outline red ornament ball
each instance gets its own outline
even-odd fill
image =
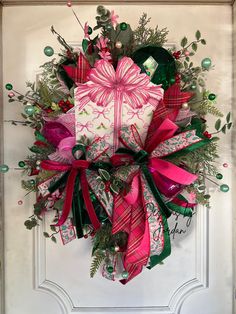
[[[71,7],[72,6],[72,2],[70,1],[68,1],[67,4],[68,7]]]

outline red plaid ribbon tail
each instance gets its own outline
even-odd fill
[[[128,239],[127,248],[123,258],[123,262],[125,270],[129,272],[129,278],[121,280],[121,284],[125,284],[139,274],[147,263],[149,258],[150,252],[150,246],[146,243],[150,243],[148,221],[145,219],[146,215],[141,201],[138,200],[133,206],[129,204],[120,196],[116,196],[114,203],[113,226],[113,233],[124,231],[128,233]]]

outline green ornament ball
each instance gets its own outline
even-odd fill
[[[107,266],[107,269],[108,273],[113,273],[114,269],[113,266]]]
[[[217,173],[216,176],[217,179],[221,180],[223,177],[224,176],[220,173]]]
[[[123,271],[121,275],[123,279],[127,279],[129,277],[129,273],[127,271]]]
[[[34,106],[30,105],[26,105],[24,109],[24,112],[28,115],[30,116],[34,114],[35,110]]]
[[[8,82],[5,86],[6,89],[8,90],[12,90],[13,89],[13,85],[9,83]]]
[[[209,69],[212,63],[211,59],[209,58],[204,58],[201,63],[202,68],[207,69]]]
[[[9,171],[9,169],[8,165],[4,164],[3,164],[1,165],[0,166],[0,171],[1,173],[5,173]]]
[[[107,26],[105,27],[107,31],[111,31],[113,27],[112,26],[111,24],[107,24],[109,25],[105,25]]]
[[[220,190],[223,192],[228,192],[229,190],[229,186],[227,184],[224,184],[220,185]]]
[[[35,184],[35,180],[31,179],[33,180],[30,180],[30,184],[33,185]]]
[[[25,162],[23,161],[19,161],[18,166],[22,168],[25,167]]]
[[[196,84],[192,84],[190,88],[192,89],[190,90],[196,90],[197,87]]]
[[[54,49],[50,46],[46,46],[44,49],[44,54],[49,57],[51,57],[54,53]]]
[[[88,29],[88,33],[90,36],[93,32],[92,28],[89,26]]]
[[[127,23],[123,22],[120,24],[120,29],[121,31],[125,31],[126,30],[128,26]]]
[[[171,78],[170,80],[170,84],[173,85],[175,82],[175,78]]]
[[[216,95],[213,93],[212,93],[208,95],[208,99],[212,101],[216,99]]]

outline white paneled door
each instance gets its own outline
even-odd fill
[[[24,192],[20,187],[21,175],[16,171],[11,171],[5,175],[5,275],[6,309],[5,314],[40,314],[101,313],[184,314],[232,314],[232,215],[231,192],[221,193],[212,186],[208,186],[212,196],[210,210],[200,206],[192,219],[173,216],[170,222],[172,230],[172,255],[160,266],[146,271],[125,286],[104,279],[100,276],[89,279],[90,255],[90,248],[87,240],[76,240],[63,247],[60,242],[56,245],[42,237],[42,232],[47,226],[48,216],[42,226],[34,234],[24,228],[23,222],[31,214],[34,195],[24,197]],[[219,6],[143,5],[117,5],[113,7],[120,17],[120,21],[127,21],[135,27],[143,11],[152,17],[152,26],[156,25],[169,28],[169,42],[177,45],[184,34],[192,40],[197,29],[201,30],[203,37],[208,41],[205,49],[201,47],[194,61],[199,64],[204,57],[209,57],[213,60],[214,68],[208,75],[209,90],[217,94],[218,108],[226,113],[231,110],[232,90],[232,76],[231,7],[226,5]],[[47,61],[42,49],[49,44],[58,52],[60,48],[55,38],[50,31],[51,24],[69,42],[80,42],[83,34],[70,9],[65,6],[36,6],[16,7],[3,8],[3,83],[12,82],[16,90],[25,91],[25,82],[34,80],[41,64]],[[13,127],[8,123],[4,123],[5,162],[14,167],[18,161],[24,159],[28,147],[32,141],[30,130],[22,126]],[[226,135],[221,143],[218,166],[224,177],[224,182],[231,186],[231,157],[230,136]],[[95,6],[73,6],[82,22],[94,24]],[[5,94],[4,109],[4,120],[20,119],[21,106],[9,103]],[[226,162],[230,165],[227,169],[221,165]],[[23,204],[19,205],[18,200],[23,200]]]

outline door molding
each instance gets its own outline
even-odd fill
[[[49,294],[57,300],[61,309],[61,314],[70,314],[75,312],[86,313],[97,313],[128,312],[132,313],[141,312],[150,313],[152,312],[164,314],[179,314],[184,300],[197,291],[208,288],[209,276],[209,214],[209,210],[203,207],[198,205],[195,227],[196,248],[195,246],[196,267],[194,277],[178,286],[170,298],[169,303],[162,306],[127,307],[96,307],[92,306],[80,307],[74,305],[73,301],[68,292],[61,286],[46,277],[47,272],[46,239],[43,235],[45,228],[45,220],[34,232],[34,263],[33,267],[34,271],[34,286],[35,290]]]
[[[235,1],[236,0],[145,0],[123,0],[119,1],[115,0],[105,0],[101,3],[105,4],[120,4],[118,5],[127,4],[148,4],[146,5],[154,4],[152,5],[164,4],[169,5],[173,4],[186,5],[233,5]],[[4,6],[20,6],[31,5],[29,6],[36,5],[65,5],[66,1],[62,0],[51,0],[47,1],[43,0],[42,1],[38,0],[2,0],[0,3]],[[101,2],[100,0],[80,0],[79,3],[80,5],[85,4],[87,5],[92,4],[100,4]]]
[[[5,300],[4,285],[5,287],[4,278],[4,181],[3,174],[0,174],[0,313],[4,314],[5,312]],[[4,153],[3,148],[4,150],[3,140],[4,136],[3,131],[3,93],[1,93],[0,96],[0,140],[1,138],[0,145],[0,163],[1,165],[4,161]],[[2,15],[3,7],[1,2],[0,5],[0,70],[0,86],[3,86],[3,60],[2,39]]]

